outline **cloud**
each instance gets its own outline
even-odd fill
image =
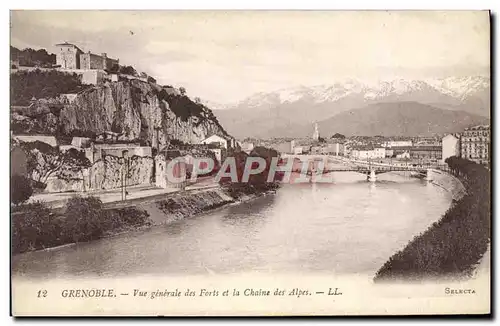
[[[374,11],[344,12],[324,11],[143,11],[12,11],[11,16],[12,45],[46,48],[54,52],[53,45],[62,41],[69,41],[95,53],[106,52],[110,57],[119,58],[121,63],[131,65],[156,77],[160,82],[186,86],[192,95],[220,102],[235,101],[259,91],[270,91],[289,86],[332,83],[341,78],[350,77],[362,79],[390,75],[412,78],[479,71],[489,66],[489,18],[487,12],[456,11],[452,12],[392,12]]]

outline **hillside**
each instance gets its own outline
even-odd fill
[[[351,110],[338,114],[331,118],[318,122],[320,133],[326,136],[332,135],[336,132],[347,135],[361,135],[372,136],[376,135],[389,136],[414,136],[419,135],[426,136],[461,131],[465,128],[473,125],[489,123],[489,119],[462,111],[445,110],[415,102],[402,102],[398,103],[383,103],[375,104],[359,109]]]
[[[139,141],[143,143],[155,144],[157,134],[161,147],[173,139],[187,143],[196,143],[213,134],[230,137],[221,126],[211,110],[200,104],[193,102],[189,97],[182,95],[174,88],[160,86],[155,83],[136,80],[124,80],[116,82],[110,82],[97,86],[90,86],[80,91],[71,102],[56,92],[50,92],[52,97],[37,99],[31,107],[12,108],[11,113],[11,127],[14,133],[31,134],[40,133],[61,136],[85,136],[94,137],[104,132],[117,132],[119,141]],[[14,94],[13,98],[25,98]],[[29,94],[39,98],[36,94]],[[14,89],[21,91],[20,87]]]

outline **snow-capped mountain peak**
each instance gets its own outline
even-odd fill
[[[451,101],[464,102],[470,97],[482,91],[489,90],[490,84],[490,78],[482,76],[471,76],[469,77],[451,77],[440,79],[433,79],[411,80],[401,78],[389,80],[382,80],[367,82],[351,79],[342,80],[328,85],[320,85],[308,87],[302,86],[293,88],[289,88],[267,93],[263,92],[255,94],[247,98],[238,105],[253,108],[264,106],[269,107],[285,103],[291,103],[303,100],[309,100],[315,103],[334,102],[350,96],[357,96],[367,101],[382,100],[390,97],[395,98],[409,96],[429,96],[429,98],[439,96],[449,96]]]

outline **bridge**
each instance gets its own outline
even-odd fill
[[[314,167],[309,167],[306,173],[309,176],[329,173],[332,172],[354,172],[363,174],[367,175],[368,181],[376,181],[376,176],[379,174],[393,172],[414,172],[422,177],[427,177],[430,169],[422,167],[404,166],[382,166],[373,165],[369,166],[362,166],[340,167],[326,168]],[[296,173],[300,171],[295,170]]]
[[[334,172],[354,172],[364,174],[367,176],[367,180],[372,182],[376,181],[378,174],[393,172],[412,172],[421,177],[429,180],[429,171],[433,169],[446,170],[448,169],[446,167],[435,165],[401,165],[394,165],[388,164],[354,161],[333,156],[323,155],[284,155],[283,158],[294,158],[294,163],[292,168],[292,172],[299,172],[308,176],[319,175]],[[307,169],[302,164],[307,163]]]

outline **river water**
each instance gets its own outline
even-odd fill
[[[444,213],[451,204],[451,195],[446,191],[425,181],[390,173],[379,175],[376,183],[367,182],[365,176],[355,173],[341,172],[332,174],[335,182],[328,184],[305,184],[285,185],[275,194],[261,197],[252,201],[223,208],[203,215],[181,220],[165,226],[130,233],[79,245],[17,255],[12,258],[12,273],[15,278],[27,277],[48,280],[58,278],[82,278],[151,275],[219,274],[255,272],[270,273],[314,273],[326,275],[356,274],[371,277],[398,250],[402,249],[413,237],[426,229]]]

